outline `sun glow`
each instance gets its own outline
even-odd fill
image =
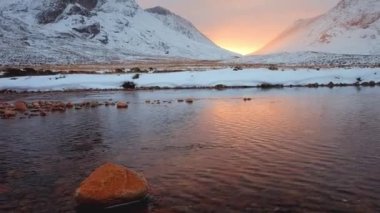
[[[249,45],[243,46],[237,44],[221,43],[217,43],[217,45],[223,48],[233,52],[238,53],[242,55],[247,55],[256,51],[259,49],[258,47],[248,46]]]
[[[239,32],[233,29],[234,24],[223,27],[219,27],[207,29],[204,30],[206,36],[219,46],[223,48],[240,54],[245,55],[255,52],[261,48],[267,43],[267,39],[269,36],[264,33],[259,35],[258,33],[256,37],[252,38],[251,34],[255,34],[251,30],[246,28],[247,27],[241,26]]]
[[[250,42],[247,43],[243,41],[229,40],[219,39],[221,40],[215,39],[214,42],[219,46],[223,48],[231,51],[237,53],[244,55],[247,55],[256,51],[260,49],[262,47],[259,45],[250,43]]]

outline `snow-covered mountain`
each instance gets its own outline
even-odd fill
[[[296,23],[281,34],[274,40],[254,54],[265,54],[285,52],[312,51],[345,54],[361,54],[365,55],[372,54],[380,54],[380,0],[341,0],[335,7],[326,13],[317,17],[309,19],[297,21]]]
[[[191,23],[163,8],[153,8],[146,11],[140,8],[135,0],[44,0],[40,1],[30,0],[16,0],[10,1],[0,0],[0,64],[55,63],[81,63],[104,62],[146,57],[175,57],[197,59],[225,59],[237,55],[217,46],[198,31]]]

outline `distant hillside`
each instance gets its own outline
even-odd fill
[[[254,54],[266,54],[286,52],[311,51],[346,54],[362,54],[366,55],[371,54],[380,54],[380,0],[341,0],[335,7],[326,13],[315,18],[297,21],[295,24],[282,33],[274,40]]]

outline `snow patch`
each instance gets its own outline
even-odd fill
[[[182,87],[212,87],[221,84],[227,86],[258,86],[266,83],[288,85],[304,85],[317,83],[320,84],[327,84],[330,82],[351,84],[357,82],[358,77],[363,81],[373,81],[380,82],[380,68],[348,69],[335,68],[333,69],[324,69],[319,71],[310,69],[303,69],[279,71],[271,71],[263,68],[261,69],[247,69],[240,71],[234,71],[231,69],[224,69],[205,71],[192,71],[169,73],[163,73],[141,74],[138,79],[133,79],[133,74],[72,74],[61,76],[46,76],[20,77],[15,80],[8,78],[0,78],[0,90],[8,89],[22,91],[58,91],[80,89],[120,89],[122,84],[127,81],[133,81],[137,87],[167,87],[171,88]]]

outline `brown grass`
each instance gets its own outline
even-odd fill
[[[143,71],[166,72],[189,71],[189,70],[200,71],[212,69],[230,68],[232,69],[237,66],[241,67],[242,69],[255,68],[269,68],[270,64],[262,64],[240,63],[226,63],[222,61],[193,60],[167,59],[161,59],[157,60],[153,59],[148,59],[146,60],[114,62],[99,64],[86,64],[64,65],[30,65],[8,66],[0,66],[0,70],[11,67],[12,68],[19,68],[21,69],[27,67],[33,68],[37,70],[50,70],[58,72],[86,72],[90,73],[100,71],[115,72],[120,69],[128,71],[132,68],[138,67]],[[327,65],[323,66],[290,65],[277,65],[280,71],[283,69],[291,69],[296,70],[300,68],[320,69],[327,68],[335,68],[339,66],[331,66]],[[374,65],[372,66],[362,66],[365,67],[378,67]]]

